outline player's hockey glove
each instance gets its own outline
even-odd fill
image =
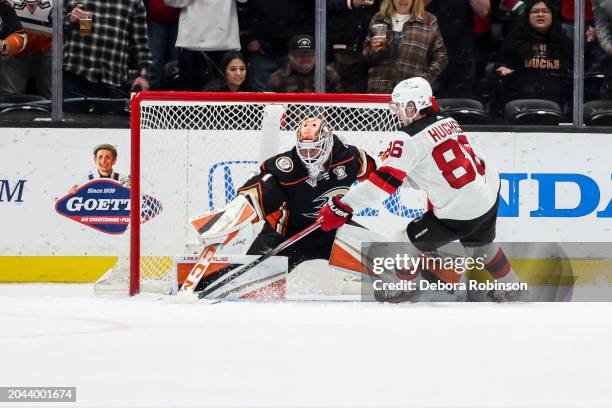
[[[353,209],[341,201],[339,196],[332,196],[322,208],[319,213],[317,220],[321,223],[321,229],[324,231],[329,231],[340,227],[346,223],[352,216]]]

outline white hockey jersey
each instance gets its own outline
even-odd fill
[[[382,165],[365,181],[351,188],[342,200],[356,212],[373,203],[382,201],[405,183],[416,189],[426,191],[433,213],[440,219],[469,220],[479,217],[492,208],[498,196],[500,184],[499,173],[473,151],[466,136],[459,125],[454,119],[440,115],[431,115],[400,129],[393,137],[388,149],[382,155]]]

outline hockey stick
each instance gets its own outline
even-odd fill
[[[250,263],[242,266],[232,273],[227,275],[219,282],[207,288],[198,294],[198,298],[202,299],[215,291],[224,285],[247,272],[266,260],[282,251],[307,235],[319,228],[321,224],[320,220],[316,220],[313,224],[294,235]]]

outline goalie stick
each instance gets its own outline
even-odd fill
[[[191,271],[183,283],[178,293],[180,295],[185,295],[192,294],[194,290],[202,279],[207,268],[210,263],[210,259],[223,247],[223,244],[216,244],[206,247],[204,249],[198,258],[196,263]]]
[[[215,282],[198,294],[198,298],[202,299],[215,291],[224,285],[242,275],[261,263],[285,249],[312,232],[316,230],[320,227],[320,220],[317,219],[314,223],[304,229],[286,240],[274,248],[270,250],[252,262],[242,266],[232,273],[224,277],[219,281]]]

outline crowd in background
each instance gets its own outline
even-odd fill
[[[420,76],[430,81],[438,98],[473,98],[498,107],[512,99],[535,98],[553,100],[569,111],[572,96],[574,0],[327,0],[326,92],[389,93],[397,83],[406,78]],[[285,0],[65,0],[63,14],[63,69],[64,97],[123,98],[132,90],[172,90],[238,92],[315,92],[315,0]],[[0,96],[35,94],[49,99],[51,95],[51,26],[49,22],[52,1],[40,0],[33,9],[26,0],[0,0]],[[612,95],[610,56],[612,52],[612,0],[585,0],[585,90],[587,99],[605,99]]]

